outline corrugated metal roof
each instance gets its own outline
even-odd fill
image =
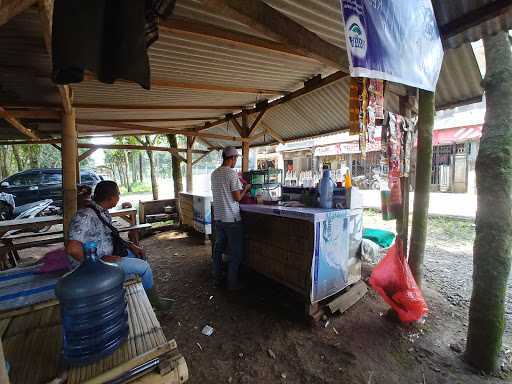
[[[329,75],[333,70],[310,58],[239,46],[222,41],[173,34],[162,29],[159,40],[149,49],[152,78],[187,83],[217,84],[224,86],[292,91],[301,87],[304,81],[318,74]],[[31,8],[0,28],[0,69],[18,66],[17,70],[0,70],[0,99],[8,102],[59,103],[58,93],[47,77],[51,70],[51,61],[44,48],[38,12]],[[318,135],[345,129],[348,124],[347,104],[348,80],[344,79],[269,110],[261,121],[286,139]],[[197,90],[155,86],[150,92],[136,85],[124,83],[108,85],[93,81],[86,81],[73,86],[75,103],[155,105],[247,106],[270,96],[261,94]],[[466,44],[458,49],[447,51],[438,85],[436,101],[438,108],[476,100],[482,95],[480,72],[470,46]],[[293,19],[332,44],[344,48],[345,42],[339,0],[263,0],[269,5]],[[78,119],[142,119],[167,118],[171,119],[204,118],[212,121],[236,110],[126,110],[78,109]],[[271,40],[250,27],[202,7],[200,0],[178,0],[175,15],[211,24],[229,30]],[[143,124],[165,127],[201,126],[205,121],[192,120]],[[113,128],[79,125],[80,132],[114,132]],[[397,97],[390,94],[386,98],[387,107],[395,111],[398,106]],[[210,133],[226,134],[224,125],[205,130]],[[41,130],[58,133],[59,125],[43,125]],[[259,144],[269,140],[265,135],[251,144]],[[233,143],[207,139],[215,145]],[[238,135],[232,127],[230,135]],[[30,74],[26,67],[32,68]]]
[[[505,10],[489,20],[478,25],[470,28],[449,38],[445,42],[445,47],[452,48],[458,47],[465,43],[478,41],[486,36],[492,35],[502,31],[507,31],[512,29],[512,4],[511,2]],[[463,18],[471,11],[477,11],[488,5],[492,5],[492,3],[499,3],[495,0],[433,0],[432,2],[434,7],[438,24],[440,28],[455,20]]]
[[[443,63],[436,91],[436,107],[439,109],[444,109],[467,103],[477,102],[481,100],[483,93],[483,89],[481,85],[482,77],[474,54],[470,44],[466,43],[458,48],[445,51]]]

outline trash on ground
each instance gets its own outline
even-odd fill
[[[203,335],[210,336],[214,333],[214,328],[208,325],[205,325],[201,331]]]

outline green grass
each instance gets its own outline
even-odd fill
[[[472,221],[462,219],[441,217],[429,217],[428,222],[428,241],[435,239],[444,243],[452,243],[450,242],[471,246],[474,240],[475,234],[475,228]],[[396,227],[396,220],[386,221],[382,220],[382,215],[378,210],[372,209],[365,209],[364,214],[363,223],[365,227],[374,228],[379,228],[394,231]],[[409,219],[409,225],[412,226],[412,214]]]
[[[131,189],[132,189],[130,193],[138,193],[151,192],[152,190],[151,185],[150,183],[146,183],[136,182],[131,185]],[[125,186],[120,186],[120,191],[122,195],[124,195],[128,194],[127,189]]]

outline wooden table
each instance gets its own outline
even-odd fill
[[[9,231],[16,230],[26,230],[61,224],[64,222],[62,216],[54,215],[52,216],[43,216],[24,219],[0,221],[0,234],[3,234]],[[114,209],[109,211],[112,217],[119,217],[128,222],[132,226],[137,225],[137,210],[134,208],[129,208],[125,209]]]
[[[133,226],[137,224],[137,210],[134,208],[127,208],[123,209],[113,209],[109,210],[109,214],[110,213],[112,217],[119,217],[123,219],[128,222],[131,226]]]
[[[10,220],[0,221],[0,234],[3,234],[9,231],[16,230],[24,230],[49,226],[53,225],[62,224],[62,216],[55,215],[53,216],[44,216],[32,218],[14,220]]]
[[[9,257],[11,265],[16,265],[20,260],[16,247],[12,241],[34,237],[47,237],[47,239],[35,241],[31,244],[26,243],[22,249],[28,248],[34,246],[45,245],[58,243],[63,241],[63,229],[31,234],[28,232],[32,232],[38,228],[49,227],[63,223],[63,216],[54,216],[44,216],[24,219],[0,221],[0,241],[4,244],[7,249],[0,257],[0,269],[5,269],[7,266],[7,257]],[[145,229],[141,226],[137,226],[137,211],[134,207],[124,209],[115,209],[109,211],[112,217],[119,217],[128,223],[132,229],[128,230],[128,235],[131,241],[138,245],[139,241],[139,231]],[[22,233],[13,235],[13,231],[21,231]]]

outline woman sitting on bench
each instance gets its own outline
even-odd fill
[[[112,226],[112,218],[108,210],[116,206],[119,202],[120,192],[117,184],[113,181],[102,181],[96,185],[93,198],[89,203],[86,196],[79,196],[80,208],[70,223],[69,240],[65,250],[72,256],[75,265],[83,259],[83,244],[89,241],[94,241],[97,245],[97,255],[105,261],[115,263],[123,269],[127,277],[133,277],[133,275],[139,275],[145,290],[152,305],[156,308],[162,310],[170,309],[170,302],[160,300],[155,289],[151,268],[145,259],[145,253],[142,248],[130,242],[127,242],[128,254],[124,257],[113,255],[115,236],[119,236]],[[82,194],[87,195],[88,190],[84,190]]]

